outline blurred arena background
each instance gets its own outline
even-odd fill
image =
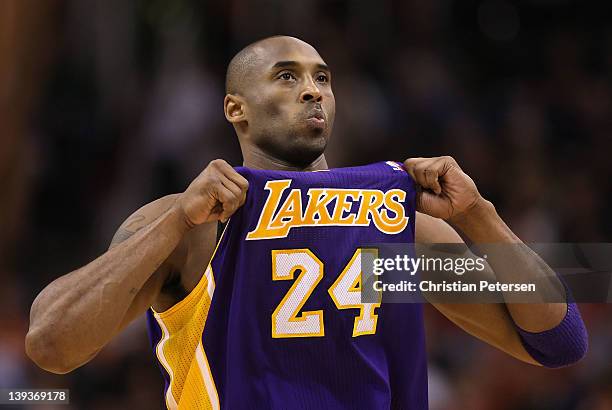
[[[237,166],[241,163],[237,140],[222,111],[224,68],[234,52],[255,39],[274,34],[295,35],[314,45],[332,68],[337,111],[334,139],[327,155],[331,167],[418,156],[453,155],[522,240],[537,242],[611,242],[612,224],[606,203],[612,203],[612,83],[612,20],[605,2],[538,0],[512,2],[500,0],[362,1],[237,1],[1,0],[0,5],[0,219],[0,387],[70,388],[73,409],[153,409],[162,407],[162,381],[147,340],[144,321],[135,323],[88,365],[63,377],[43,372],[26,359],[23,347],[31,301],[46,283],[103,253],[120,221],[141,205],[165,194],[182,191],[210,160],[220,157]],[[581,305],[592,343],[587,357],[577,366],[555,372],[518,363],[467,335],[432,310],[427,312],[431,409],[612,409],[612,308],[608,305]]]

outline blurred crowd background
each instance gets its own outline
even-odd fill
[[[0,5],[0,271],[0,387],[69,387],[74,409],[162,409],[162,381],[147,340],[144,321],[136,322],[89,364],[63,377],[40,370],[25,358],[23,346],[30,305],[37,293],[51,280],[82,265],[104,252],[116,228],[134,209],[162,195],[182,191],[210,160],[222,157],[235,166],[242,164],[237,140],[222,111],[225,67],[234,53],[248,43],[271,34],[294,34],[315,46],[332,69],[337,112],[334,136],[327,157],[332,167],[417,156],[453,155],[515,232],[526,242],[611,242],[612,226],[606,203],[612,203],[612,75],[612,19],[605,3],[556,0],[507,1],[395,0],[248,1],[142,0],[1,0]],[[580,305],[590,333],[590,352],[578,366],[556,371],[524,365],[465,334],[432,309],[427,311],[431,409],[612,409],[612,308],[608,305]]]

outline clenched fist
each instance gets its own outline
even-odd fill
[[[191,227],[204,223],[218,220],[225,221],[245,202],[248,182],[243,176],[238,173],[224,160],[218,159],[211,161],[208,165],[178,198],[175,205],[179,207],[185,218],[185,222]]]
[[[404,167],[422,189],[417,195],[417,210],[432,216],[447,220],[451,219],[469,210],[483,200],[473,180],[463,172],[455,160],[449,156],[428,158],[411,158],[404,161]]]

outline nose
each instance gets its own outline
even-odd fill
[[[312,101],[313,102],[320,102],[322,98],[320,91],[316,85],[312,80],[309,80],[307,85],[300,95],[300,102],[304,103]]]

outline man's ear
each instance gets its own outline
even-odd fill
[[[232,124],[236,124],[241,122],[246,121],[245,106],[244,100],[240,96],[229,94],[227,94],[224,99],[224,111],[226,119]]]

